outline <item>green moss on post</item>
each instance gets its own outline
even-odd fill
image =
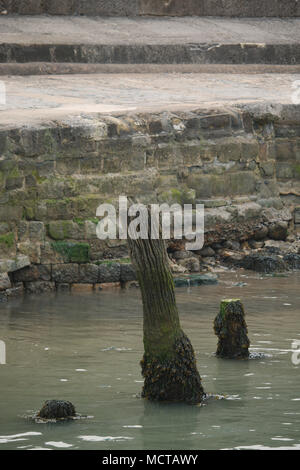
[[[248,336],[248,331],[245,319],[245,314],[243,305],[239,299],[228,299],[222,301],[220,307],[220,311],[214,322],[214,330],[219,339],[216,355],[221,358],[236,359],[249,358],[249,350],[250,342]]]

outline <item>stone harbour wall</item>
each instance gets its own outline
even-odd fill
[[[129,16],[145,16],[149,15],[156,16],[217,16],[258,17],[291,17],[300,16],[300,6],[298,0],[186,0],[70,0],[0,0],[0,11],[10,14],[33,15],[49,14],[54,15]]]
[[[6,129],[0,130],[0,291],[7,296],[22,291],[24,287],[28,291],[67,288],[74,284],[89,284],[90,288],[109,283],[131,282],[135,276],[129,261],[126,241],[99,240],[96,235],[96,208],[103,202],[117,204],[119,195],[124,195],[143,203],[203,203],[205,207],[205,248],[215,248],[216,244],[269,238],[284,240],[289,232],[300,229],[300,107],[289,105],[269,110],[251,106],[228,109],[201,110],[188,112],[107,116],[90,115],[38,126]],[[198,272],[201,268],[201,253],[196,253],[196,258],[178,260],[181,267]]]

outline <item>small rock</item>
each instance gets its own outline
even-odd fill
[[[238,241],[230,240],[229,240],[224,243],[224,247],[230,250],[237,251],[241,250],[240,249],[240,244]]]
[[[221,254],[222,257],[225,261],[230,263],[231,264],[238,265],[241,261],[243,259],[243,255],[242,254],[226,250],[224,250]]]
[[[272,223],[269,227],[269,237],[274,240],[286,240],[288,233],[288,223],[284,221],[277,221],[279,222]]]
[[[300,268],[300,254],[292,253],[291,253],[284,256],[284,261],[286,262],[290,269],[295,270],[299,270]]]
[[[247,255],[237,264],[245,269],[263,273],[283,272],[288,270],[288,267],[282,258],[278,256],[264,253],[251,253]]]
[[[213,246],[212,246],[215,251],[221,250],[223,248],[221,244],[219,243],[214,243]]]
[[[171,260],[169,258],[169,265],[172,273],[177,274],[181,273],[185,273],[187,270],[187,269],[180,265],[175,263]]]
[[[178,261],[178,264],[182,266],[188,270],[190,272],[199,272],[200,270],[200,264],[199,259],[195,258],[190,258],[186,259],[182,259]]]
[[[216,254],[212,247],[204,247],[203,249],[196,252],[195,252],[196,254],[201,256],[205,258],[208,257],[214,257]]]
[[[1,274],[0,275],[0,291],[3,291],[7,289],[11,288],[11,283],[9,277],[7,273],[3,273]]]
[[[288,243],[294,243],[296,240],[296,236],[293,234],[289,234],[286,240]]]
[[[265,245],[265,243],[260,241],[253,240],[249,240],[248,243],[251,249],[260,249],[264,247]]]
[[[181,260],[195,257],[193,252],[184,250],[185,251],[176,251],[172,253],[172,257],[176,260]]]
[[[290,243],[282,241],[271,240],[267,240],[265,243],[265,248],[268,252],[272,253],[281,254],[296,253],[297,251],[297,247]]]
[[[254,233],[254,238],[257,242],[258,241],[262,240],[266,238],[268,234],[268,227],[262,224],[255,228]]]
[[[241,246],[242,250],[245,251],[249,251],[250,249],[250,247],[248,241],[244,241]]]
[[[214,257],[206,257],[203,262],[206,265],[213,265],[213,267],[216,263],[216,258]]]

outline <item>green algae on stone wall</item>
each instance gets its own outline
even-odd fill
[[[63,256],[66,263],[89,263],[90,259],[90,248],[89,244],[85,243],[77,243],[65,242],[60,241],[60,242],[52,242],[52,248],[61,255]]]
[[[0,235],[0,248],[1,250],[1,245],[5,245],[7,248],[11,248],[14,246],[15,238],[14,240],[14,235],[13,233],[10,233],[6,234]]]
[[[300,116],[298,107],[283,107],[280,116],[250,113],[240,110],[201,110],[190,112],[164,113],[99,117],[89,116],[47,126],[1,131],[0,140],[0,222],[11,224],[6,232],[13,232],[18,250],[31,256],[32,260],[45,262],[56,258],[50,254],[52,241],[83,242],[89,243],[92,259],[127,256],[126,246],[98,240],[96,234],[96,208],[103,203],[117,204],[119,194],[126,195],[143,203],[200,203],[205,200],[208,226],[211,234],[217,224],[222,225],[224,236],[229,236],[224,227],[224,223],[238,224],[239,236],[250,237],[253,232],[250,226],[257,222],[265,208],[281,209],[279,194],[281,188],[287,193],[292,190],[296,195],[299,180]],[[23,224],[39,223],[44,224],[43,235],[32,238],[28,230],[22,231]],[[221,228],[218,233],[211,238],[216,242],[221,233]],[[253,206],[254,202],[260,206],[260,210]],[[247,198],[238,202],[239,197]]]
[[[60,221],[51,221],[48,225],[48,233],[49,237],[55,240],[75,239],[79,240],[85,238],[84,222],[80,223],[77,223],[73,221],[65,220]]]

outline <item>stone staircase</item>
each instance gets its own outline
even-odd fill
[[[67,288],[79,284],[125,283],[134,279],[134,273],[126,266],[102,264],[103,260],[123,258],[127,253],[126,243],[97,240],[95,214],[99,203],[118,200],[119,191],[143,202],[203,202],[207,209],[207,246],[224,243],[224,234],[238,243],[253,239],[259,223],[268,234],[268,225],[283,221],[285,228],[299,228],[300,186],[300,102],[296,89],[300,79],[300,0],[258,0],[185,0],[111,0],[59,0],[0,0],[0,72],[1,76],[0,115],[0,300],[22,293]],[[73,249],[77,257],[64,256]]]

